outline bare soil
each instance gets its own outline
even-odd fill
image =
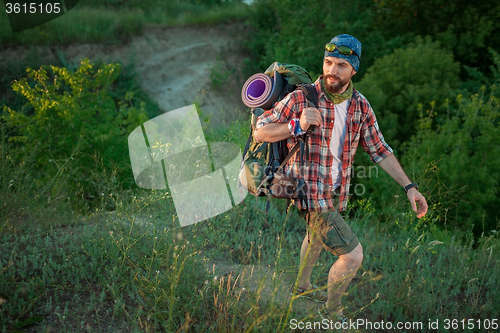
[[[54,59],[62,55],[68,63],[79,65],[83,58],[88,58],[93,62],[120,62],[124,64],[133,63],[145,91],[156,101],[163,112],[171,111],[198,102],[204,114],[211,114],[213,126],[233,120],[238,112],[247,109],[241,101],[240,92],[245,79],[240,75],[239,64],[244,55],[239,51],[238,43],[243,27],[236,23],[213,26],[174,27],[170,28],[145,28],[142,35],[133,37],[127,42],[116,44],[97,43],[93,44],[77,44],[53,47],[39,47],[39,53],[43,58]],[[29,47],[18,47],[0,51],[0,63],[10,59],[22,59],[29,53]],[[216,88],[212,88],[211,71],[215,67],[219,75],[225,78],[223,83]]]

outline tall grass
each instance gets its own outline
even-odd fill
[[[242,332],[246,331],[275,332],[280,328],[287,332],[291,319],[316,320],[314,302],[294,299],[291,312],[286,314],[292,299],[286,297],[297,272],[298,254],[305,225],[294,213],[287,215],[274,205],[269,214],[251,198],[231,211],[216,218],[182,229],[176,226],[175,212],[167,193],[144,193],[134,196],[131,205],[123,206],[118,203],[116,212],[84,217],[74,217],[61,223],[42,222],[37,219],[26,221],[22,229],[7,221],[2,226],[1,240],[2,244],[0,295],[6,302],[1,307],[1,322],[5,329],[20,328],[36,323],[36,331],[108,331],[112,329],[126,331],[176,331],[181,328],[190,331]],[[348,221],[358,234],[365,248],[365,260],[344,301],[345,311],[351,319],[398,322],[419,321],[427,323],[427,319],[466,318],[479,319],[495,318],[498,307],[498,239],[483,238],[478,249],[458,242],[454,235],[433,231],[432,221],[421,222],[410,216],[394,217],[393,225],[376,226],[370,223],[373,211],[367,201],[354,220]],[[320,259],[314,277],[316,283],[325,285],[329,267],[335,258],[325,252]],[[264,229],[266,219],[270,228]]]
[[[291,298],[289,291],[297,276],[300,246],[305,230],[304,222],[293,209],[287,215],[285,202],[273,199],[270,210],[266,214],[264,200],[247,197],[242,204],[219,216],[184,228],[179,228],[172,199],[168,191],[109,191],[116,209],[110,213],[101,208],[89,214],[44,215],[55,205],[47,201],[45,213],[20,220],[11,217],[0,224],[0,299],[0,321],[3,331],[26,329],[37,331],[84,331],[107,332],[111,331],[272,332],[290,330],[290,320],[319,321],[314,302]],[[499,237],[481,237],[475,247],[471,232],[439,230],[432,214],[420,220],[405,211],[395,212],[379,223],[371,200],[363,200],[347,220],[364,245],[365,260],[344,299],[345,313],[352,319],[399,322],[421,321],[427,326],[428,320],[453,318],[492,319],[499,314]],[[246,121],[242,118],[234,123],[228,132],[216,129],[207,134],[207,140],[241,142],[245,135]],[[336,258],[324,251],[313,274],[313,281],[322,286],[326,285],[329,268]],[[462,242],[463,235],[469,235],[470,242]]]

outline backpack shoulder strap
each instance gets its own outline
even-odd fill
[[[316,90],[313,85],[309,84],[302,84],[296,88],[303,91],[307,99],[312,106],[318,108],[318,95]],[[301,165],[303,164],[304,146],[304,140],[300,140],[302,141],[297,143],[296,144],[289,153],[287,157],[283,161],[278,169],[280,172],[283,167],[288,161],[300,148],[301,160]],[[307,137],[314,128],[314,126],[310,126],[310,128],[305,136],[305,140],[307,141]],[[308,151],[304,152],[308,155]]]
[[[314,86],[310,84],[302,84],[304,85],[300,85],[297,89],[303,91],[308,101],[314,105],[314,107],[318,108],[318,95],[316,90]]]
[[[316,90],[314,86],[310,84],[303,84],[296,88],[304,92],[305,95],[309,103],[309,106],[318,108],[319,106],[318,99],[318,95]],[[314,130],[315,126],[311,125],[308,130],[306,136],[310,135],[310,133]]]

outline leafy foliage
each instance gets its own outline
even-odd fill
[[[428,193],[433,201],[439,202],[442,197],[446,197],[446,192],[463,188],[459,193],[456,206],[441,207],[442,213],[447,212],[447,216],[459,225],[469,228],[474,227],[475,233],[488,232],[498,228],[500,219],[497,208],[500,204],[498,185],[500,181],[500,172],[498,166],[500,162],[500,101],[496,86],[492,86],[489,96],[485,96],[486,88],[482,88],[480,92],[468,99],[458,96],[458,107],[455,114],[451,115],[444,125],[435,131],[431,129],[432,118],[430,110],[428,117],[422,117],[418,134],[408,143],[409,155],[421,156],[421,165],[417,167],[417,172],[422,173],[421,166],[430,164],[434,165],[434,170],[428,186],[429,189],[437,189]]]
[[[271,0],[269,1],[258,1],[254,4],[250,17],[251,24],[256,30],[248,44],[248,50],[258,65],[252,69],[261,71],[275,61],[298,64],[317,76],[322,73],[322,61],[325,44],[338,34],[349,33],[355,36],[364,36],[368,33],[370,37],[362,39],[363,51],[361,65],[358,77],[361,77],[376,55],[375,49],[383,48],[384,41],[378,32],[369,27],[373,5],[361,0],[350,2],[348,6],[343,2],[338,0],[320,1],[315,0],[306,2],[295,0],[281,1]]]
[[[392,53],[377,60],[369,69],[363,80],[356,85],[357,89],[367,97],[376,113],[382,130],[386,139],[393,145],[397,146],[408,139],[416,131],[420,108],[434,101],[441,101],[452,96],[459,85],[459,64],[453,61],[452,54],[440,48],[439,43],[433,42],[428,38],[424,40],[417,38],[416,42],[409,45],[404,49],[397,49]],[[442,119],[440,115],[446,108],[442,105],[437,105],[436,109],[438,121]]]
[[[22,112],[5,107],[4,122],[11,131],[9,142],[17,148],[11,150],[7,160],[13,165],[26,163],[31,177],[44,184],[51,184],[57,179],[62,177],[66,185],[68,199],[77,203],[80,197],[90,201],[104,194],[100,190],[102,179],[94,179],[95,169],[109,173],[117,173],[114,182],[126,186],[132,183],[130,165],[127,159],[127,135],[136,127],[148,119],[143,103],[135,107],[132,102],[133,97],[130,93],[116,103],[112,96],[110,87],[122,70],[119,64],[103,64],[96,71],[86,58],[74,73],[64,68],[51,66],[49,71],[44,68],[37,70],[29,68],[27,77],[13,83],[13,90],[25,97],[28,105],[34,109],[34,115],[26,115]]]
[[[396,153],[410,179],[417,182],[430,207],[429,215],[435,216],[437,225],[444,228],[470,230],[478,238],[484,231],[487,235],[493,230],[498,230],[500,217],[497,208],[500,203],[498,197],[498,184],[500,180],[500,173],[498,168],[500,148],[498,144],[500,137],[500,101],[496,86],[492,86],[488,94],[485,87],[468,99],[461,95],[457,96],[455,104],[445,100],[447,111],[442,117],[442,124],[435,125],[435,103],[431,103],[427,111],[420,110],[417,133],[403,144]],[[365,191],[361,197],[376,197],[374,204],[379,212],[379,219],[383,220],[396,212],[410,209],[406,196],[399,185],[377,166],[380,172],[371,172],[369,177],[366,173],[355,172],[354,183],[359,185]],[[361,149],[356,156],[354,170],[365,169],[372,164],[367,155]]]
[[[469,66],[480,67],[482,71],[486,71],[490,63],[488,58],[487,47],[500,45],[500,38],[497,34],[500,30],[500,4],[495,1],[486,1],[479,3],[461,0],[450,1],[440,0],[432,1],[404,0],[376,0],[377,14],[373,23],[386,38],[392,38],[403,35],[410,35],[431,36],[436,40],[440,41],[445,48],[452,51],[458,61]]]

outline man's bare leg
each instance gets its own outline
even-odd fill
[[[329,311],[334,314],[335,317],[342,316],[341,302],[341,298],[362,263],[363,257],[363,250],[361,244],[358,244],[354,250],[344,255],[340,255],[338,260],[333,264],[329,272],[328,283],[328,301],[326,302],[326,306]]]
[[[320,255],[323,248],[320,241],[312,235],[308,236],[307,233],[302,243],[300,257],[300,266],[299,270],[302,269],[302,273],[299,278],[298,287],[303,290],[307,290],[311,288],[311,284],[310,279],[313,267]],[[308,247],[310,248],[308,252]]]

